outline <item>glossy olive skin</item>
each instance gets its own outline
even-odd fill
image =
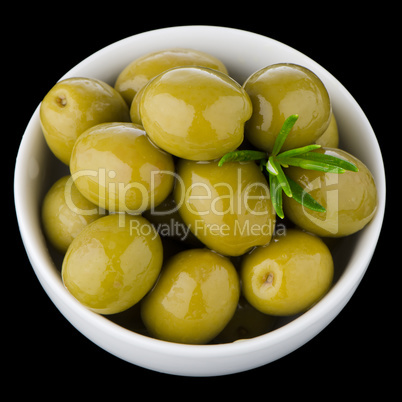
[[[70,164],[70,170],[76,186],[83,195],[97,205],[109,211],[126,212],[134,214],[138,214],[151,207],[160,204],[169,194],[172,190],[174,181],[174,166],[173,157],[155,146],[149,139],[142,127],[131,123],[105,123],[90,128],[79,137],[73,149]]]
[[[317,144],[321,145],[322,147],[337,148],[338,148],[339,144],[339,135],[337,122],[334,113],[332,113],[330,123],[328,127],[325,131],[315,142]]]
[[[331,116],[331,102],[327,91],[321,80],[311,71],[302,66],[286,63],[281,63],[268,66],[252,74],[243,85],[250,97],[253,107],[253,114],[246,124],[245,131],[246,138],[257,148],[268,152],[272,152],[275,140],[286,118],[294,114],[299,114],[298,118],[281,149],[286,150],[312,144],[322,135],[329,125]]]
[[[250,118],[252,111],[251,103],[247,94],[241,86],[227,75],[215,70],[199,67],[178,67],[167,71],[161,74],[148,83],[142,94],[140,102],[140,117],[145,130],[154,143],[166,151],[178,157],[191,160],[210,160],[218,158],[229,152],[234,150],[242,143],[244,136],[244,122]]]
[[[130,110],[130,118],[132,123],[142,125],[142,122],[140,112],[140,105],[143,92],[145,87],[142,87],[136,94],[133,99],[131,103]]]
[[[341,237],[350,235],[360,230],[369,223],[375,214],[378,202],[376,184],[370,171],[360,160],[343,150],[332,148],[322,148],[314,152],[324,153],[346,160],[355,164],[359,170],[358,172],[347,171],[341,174],[320,172],[293,167],[286,168],[286,174],[292,179],[308,190],[309,194],[325,208],[327,212],[316,212],[306,208],[292,199],[284,196],[283,205],[285,216],[301,228],[323,237]]]
[[[146,327],[152,336],[167,341],[190,344],[205,344],[212,340],[226,325],[232,317],[236,309],[240,294],[240,284],[238,274],[230,260],[207,249],[192,249],[178,253],[164,265],[159,279],[154,288],[141,302],[141,317]]]
[[[120,92],[128,105],[130,105],[136,93],[150,80],[161,73],[171,68],[190,65],[197,66],[202,66],[218,70],[224,73],[228,73],[225,65],[218,59],[210,54],[192,49],[178,48],[173,48],[152,52],[144,55],[134,60],[125,67],[119,75],[114,86],[116,90]]]
[[[89,78],[74,77],[63,80],[55,84],[53,88],[45,95],[40,107],[40,122],[44,136],[49,147],[58,159],[68,166],[74,144],[79,135],[92,126],[105,122],[130,122],[129,109],[123,98],[113,87],[102,81]]]
[[[43,229],[48,240],[55,248],[59,252],[64,254],[72,241],[82,230],[88,224],[102,216],[101,212],[96,205],[87,200],[77,189],[70,175],[62,177],[54,183],[45,195],[42,205],[41,214]]]
[[[258,165],[253,162],[236,162],[226,163],[219,167],[217,161],[199,162],[184,160],[180,160],[177,165],[178,178],[174,190],[175,201],[183,220],[197,238],[209,248],[227,256],[238,256],[245,253],[253,247],[266,244],[270,241],[274,230],[275,217],[266,180]]]
[[[241,277],[243,294],[247,301],[258,310],[266,314],[281,316],[288,316],[304,312],[322,298],[328,291],[332,283],[334,266],[330,251],[320,238],[297,229],[288,229],[285,236],[277,236],[269,245],[256,248],[243,258],[241,270]]]
[[[62,277],[64,285],[75,298],[88,308],[100,314],[115,314],[126,310],[141,300],[152,287],[156,281],[161,269],[163,258],[163,250],[160,237],[146,219],[140,216],[130,216],[126,214],[115,214],[102,217],[85,227],[73,241],[67,251],[62,264]]]

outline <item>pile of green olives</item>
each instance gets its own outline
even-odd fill
[[[226,343],[262,335],[274,329],[278,318],[297,315],[314,306],[332,287],[335,266],[329,239],[352,235],[369,224],[377,209],[377,191],[373,177],[367,167],[354,156],[339,148],[339,133],[329,94],[319,76],[303,66],[287,63],[270,65],[250,75],[243,84],[230,77],[225,65],[215,56],[192,49],[175,48],[152,52],[135,59],[120,72],[113,86],[94,78],[74,77],[59,81],[47,94],[40,105],[40,123],[49,149],[70,172],[52,184],[43,200],[41,214],[43,229],[50,246],[62,255],[61,278],[67,290],[87,308],[148,336],[166,341],[190,344]],[[271,153],[285,118],[298,113],[299,118],[283,144],[283,151],[318,143],[318,152],[352,162],[359,170],[337,174],[288,166],[286,174],[325,207],[325,212],[312,211],[288,196],[283,199],[284,220],[277,217],[271,198],[269,179],[256,160],[218,162],[226,154],[243,148]]]

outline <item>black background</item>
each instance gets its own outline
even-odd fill
[[[186,397],[214,393],[205,385],[219,385],[214,390],[226,396],[228,391],[243,389],[250,398],[260,395],[272,398],[287,397],[292,392],[317,400],[333,395],[361,395],[378,391],[385,393],[396,388],[394,375],[399,369],[400,345],[396,340],[400,301],[391,285],[397,285],[401,259],[392,255],[398,242],[397,216],[389,222],[390,210],[396,211],[397,200],[388,193],[386,218],[380,240],[370,267],[349,303],[328,327],[312,340],[291,354],[266,366],[243,373],[220,377],[204,378],[189,378],[156,373],[124,362],[104,351],[81,335],[57,310],[41,287],[29,263],[22,245],[15,217],[12,193],[12,186],[15,158],[24,129],[36,107],[55,82],[79,61],[105,46],[131,35],[153,29],[171,26],[200,24],[232,27],[257,32],[292,46],[312,58],[333,74],[353,95],[369,119],[379,140],[386,166],[388,190],[396,175],[390,155],[401,130],[398,120],[398,83],[399,68],[396,28],[391,19],[395,12],[381,7],[361,9],[352,5],[326,4],[316,6],[304,4],[262,6],[225,4],[218,14],[217,5],[206,3],[189,3],[185,6],[146,4],[93,4],[87,8],[69,2],[54,7],[10,7],[8,16],[10,23],[1,27],[6,56],[2,62],[3,122],[8,122],[7,131],[2,133],[3,156],[7,161],[7,191],[5,216],[10,217],[3,245],[3,297],[3,356],[8,360],[4,386],[11,386],[13,379],[22,386],[32,379],[36,384],[30,395],[51,395],[53,386],[58,395],[88,392],[95,396],[97,391],[114,393],[116,399],[123,395],[146,398],[163,390],[163,396]],[[182,390],[183,385],[193,386],[190,392]],[[142,396],[137,395],[142,389],[147,393]],[[22,390],[13,386],[15,393]]]

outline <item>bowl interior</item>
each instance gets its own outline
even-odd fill
[[[204,355],[206,348],[230,355],[243,354],[247,348],[267,348],[280,339],[287,339],[315,323],[315,328],[297,342],[280,351],[280,355],[286,354],[306,341],[327,325],[349,299],[358,285],[368,266],[380,233],[385,204],[385,177],[381,153],[374,133],[365,115],[348,91],[332,75],[311,59],[297,51],[272,39],[256,34],[239,30],[219,27],[191,26],[161,29],[133,36],[106,47],[83,61],[59,79],[75,76],[85,76],[101,79],[113,85],[118,74],[133,59],[151,51],[172,47],[187,47],[209,52],[222,60],[228,68],[229,74],[241,84],[250,74],[267,65],[280,62],[290,62],[303,65],[316,73],[325,84],[329,92],[341,135],[341,147],[360,158],[370,169],[375,178],[379,194],[378,212],[373,221],[361,232],[348,238],[337,246],[334,257],[337,268],[334,285],[328,295],[308,312],[299,317],[281,321],[278,329],[259,338],[223,346],[227,351],[211,346],[202,347]],[[129,352],[113,346],[106,346],[104,339],[95,335],[91,327],[96,326],[116,339],[123,337],[127,348],[136,343],[141,343],[142,349],[153,348],[161,353],[169,348],[170,355],[184,351],[193,358],[200,352],[198,347],[183,345],[174,345],[150,339],[120,328],[108,319],[89,312],[71,297],[61,284],[60,273],[61,258],[50,252],[42,233],[39,212],[44,194],[55,180],[68,172],[67,168],[52,155],[45,142],[39,124],[39,105],[25,131],[17,158],[15,174],[15,201],[18,220],[22,237],[28,256],[41,284],[59,309],[77,328],[96,343],[122,358],[146,366],[143,362],[131,358]],[[267,354],[266,360],[247,362],[249,368],[266,363],[281,356]],[[173,364],[167,359],[162,367],[156,363],[149,363],[148,367],[168,372],[167,364]],[[243,369],[238,367],[225,370],[222,366],[220,373]]]

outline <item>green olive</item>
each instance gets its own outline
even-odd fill
[[[359,170],[358,172],[347,171],[341,174],[327,173],[293,167],[286,168],[287,175],[305,189],[317,201],[325,208],[327,212],[316,212],[306,208],[292,199],[284,196],[283,203],[284,214],[299,227],[317,235],[327,237],[343,237],[354,233],[360,230],[370,222],[374,215],[377,208],[377,191],[374,179],[370,171],[360,160],[343,150],[332,148],[322,148],[315,151],[340,158],[355,164]]]
[[[238,303],[240,292],[240,284],[237,272],[230,260],[208,249],[192,249],[178,253],[166,263],[156,284],[148,295],[141,301],[141,314],[143,322],[151,335],[162,340],[180,343],[195,344],[204,344],[210,341],[223,330],[234,314]]]
[[[246,138],[257,148],[268,152],[272,152],[275,140],[280,131],[285,119],[294,114],[298,114],[299,118],[284,143],[282,150],[286,150],[303,146],[314,143],[325,131],[330,123],[331,111],[331,105],[328,93],[323,83],[313,72],[306,68],[298,65],[283,63],[268,66],[252,74],[246,81],[243,86],[249,95],[253,106],[253,114],[246,124],[245,131]]]
[[[224,255],[231,256],[238,256],[245,253],[253,247],[266,244],[270,241],[274,230],[275,222],[275,216],[266,179],[257,164],[253,162],[232,162],[226,163],[219,167],[217,161],[200,162],[184,160],[180,160],[177,165],[178,178],[174,190],[174,196],[181,216],[183,220],[197,238],[208,247]]]
[[[121,312],[131,307],[141,300],[152,287],[156,281],[161,269],[163,257],[163,250],[160,237],[151,224],[143,217],[124,214],[114,214],[99,218],[84,228],[72,242],[64,258],[62,266],[62,277],[64,285],[75,298],[88,308],[101,314],[112,314]]]
[[[86,226],[93,221],[97,219],[102,215],[97,206],[86,199],[77,189],[70,175],[68,175],[62,177],[53,184],[46,194],[42,204],[42,219],[43,229],[48,240],[59,252],[64,254],[72,241],[82,230]]]
[[[281,316],[287,316],[302,313],[320,300],[328,291],[332,282],[334,268],[331,253],[323,241],[318,237],[296,229],[289,229],[284,236],[277,236],[269,245],[262,247],[258,247],[244,257],[241,269],[241,277],[243,294],[247,301],[258,310],[266,314]]]
[[[140,104],[143,92],[145,87],[143,87],[137,92],[132,101],[130,108],[130,118],[132,123],[142,125],[141,117],[140,112]]]
[[[130,116],[128,107],[121,95],[112,87],[103,81],[89,78],[74,77],[60,81],[45,95],[40,107],[40,121],[45,139],[49,147],[56,157],[68,166],[72,150],[76,140],[84,131],[93,126],[105,122],[130,122]]]
[[[334,115],[332,112],[330,123],[328,127],[324,133],[317,139],[315,143],[321,145],[322,147],[337,148],[338,148],[339,144],[339,136],[337,123]]]
[[[84,196],[97,205],[109,211],[126,212],[136,214],[159,204],[167,197],[172,190],[174,181],[174,166],[173,157],[156,146],[151,142],[142,127],[131,123],[105,123],[90,128],[79,137],[73,149],[70,165],[71,174],[78,189]]]
[[[161,73],[171,68],[190,65],[208,67],[222,72],[227,73],[225,65],[218,59],[210,54],[192,49],[176,48],[171,49],[166,49],[149,53],[142,56],[134,60],[125,67],[119,75],[114,86],[116,90],[120,92],[128,105],[130,105],[136,93],[150,80]]]
[[[140,104],[140,113],[142,125],[149,136],[156,145],[175,156],[191,160],[210,160],[218,158],[229,152],[234,150],[242,143],[244,136],[244,124],[251,116],[252,108],[250,100],[247,94],[241,86],[227,75],[216,70],[199,67],[178,67],[164,72],[149,82],[142,93]]]

